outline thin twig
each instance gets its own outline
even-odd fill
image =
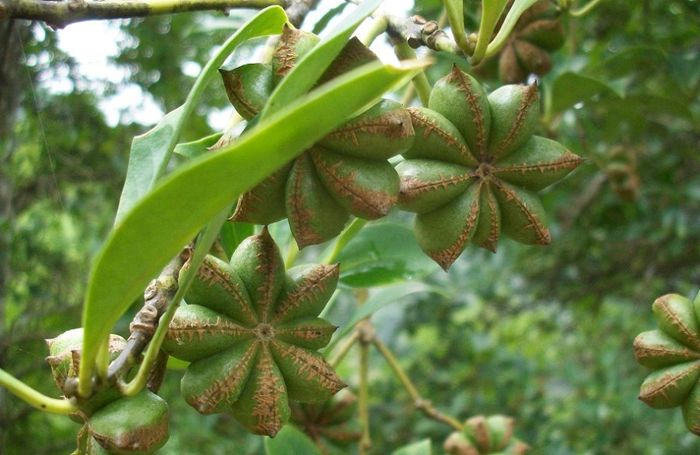
[[[369,379],[369,344],[361,341],[360,350],[359,382],[358,401],[359,420],[362,428],[362,436],[359,444],[360,454],[362,455],[366,454],[372,445],[371,441],[369,415],[369,403],[368,405],[369,395],[368,387]]]
[[[442,413],[435,408],[430,401],[422,397],[411,380],[400,365],[395,357],[388,347],[374,335],[372,341],[378,351],[382,354],[397,378],[398,378],[413,401],[415,408],[428,417],[451,427],[456,430],[461,431],[463,427],[461,423],[453,417]]]
[[[338,367],[342,361],[352,348],[359,339],[359,334],[357,331],[353,331],[353,332],[344,342],[338,349],[335,354],[329,361],[330,366],[334,368],[334,369]]]
[[[58,1],[36,0],[0,0],[0,18],[39,20],[45,22],[54,28],[62,28],[73,23],[89,20],[98,20],[140,17],[155,15],[208,10],[218,10],[226,12],[230,9],[241,8],[261,8],[274,5],[283,6],[287,3],[283,0],[143,0],[137,1],[115,0],[74,0]]]
[[[290,22],[295,26],[299,27],[308,13],[315,8],[319,1],[320,0],[290,0],[286,2],[287,6],[285,10]]]
[[[371,15],[376,19],[383,18],[387,23],[387,33],[391,36],[406,41],[413,49],[424,46],[436,51],[443,51],[458,54],[461,52],[457,45],[441,27],[439,27],[437,21],[429,21],[422,17],[415,15],[408,18],[396,15],[383,13],[380,13]],[[346,0],[348,3],[359,4],[360,0]]]
[[[6,388],[10,392],[17,396],[30,405],[45,412],[67,415],[77,411],[77,408],[73,401],[66,399],[57,399],[49,397],[39,392],[13,376],[1,369],[0,370],[0,387]]]

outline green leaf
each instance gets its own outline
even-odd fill
[[[485,57],[488,58],[498,53],[505,44],[510,34],[514,28],[518,20],[524,12],[534,4],[538,0],[515,0],[512,5],[505,18],[502,25],[497,34],[489,44],[486,50]],[[495,3],[500,3],[502,0],[492,2]],[[483,3],[488,3],[488,0],[483,0]]]
[[[307,435],[292,425],[286,424],[282,429],[274,438],[264,437],[264,444],[266,455],[322,455],[319,449]]]
[[[432,452],[431,447],[431,443],[430,439],[424,439],[424,440],[404,446],[392,452],[392,455],[431,455]]]
[[[303,95],[312,88],[334,59],[341,51],[354,31],[366,17],[367,17],[381,4],[381,0],[366,0],[339,21],[339,25],[332,30],[327,36],[323,36],[321,41],[295,65],[293,69],[280,81],[268,100],[260,115],[261,121],[278,111]]]
[[[115,222],[121,220],[126,212],[154,185],[158,177],[158,172],[166,158],[168,145],[174,135],[184,111],[184,106],[180,106],[167,114],[149,131],[134,138],[131,146],[126,178],[120,199]]]
[[[587,101],[599,94],[608,93],[617,97],[621,97],[611,86],[602,81],[583,75],[570,72],[565,72],[557,77],[552,86],[551,93],[551,113],[554,114],[562,112],[572,107],[578,103]]]
[[[221,137],[223,133],[218,132],[191,142],[177,144],[174,150],[174,153],[188,159],[196,158],[208,152],[210,147],[214,145]]]
[[[255,229],[255,225],[249,223],[235,222],[227,222],[221,227],[220,236],[221,242],[224,249],[229,258],[230,258],[238,245],[246,238],[254,234]]]
[[[357,306],[348,323],[344,325],[342,329],[335,339],[337,340],[341,339],[354,328],[355,325],[363,319],[372,315],[381,309],[406,297],[413,294],[430,292],[444,295],[444,293],[440,288],[420,282],[403,282],[401,283],[385,286],[378,289],[370,295],[364,304]]]
[[[506,7],[508,0],[482,0],[482,9],[476,46],[472,58],[473,64],[478,64],[483,58],[485,54],[497,22]],[[447,8],[448,0],[445,1]]]
[[[353,287],[365,288],[405,280],[418,279],[439,269],[437,265],[424,254],[416,242],[412,230],[402,225],[391,223],[384,223],[366,226],[343,250],[337,260],[341,265],[341,275],[340,279],[343,284]]]
[[[280,33],[287,19],[283,9],[276,5],[263,10],[225,42],[204,68],[192,87],[184,104],[166,115],[157,125],[146,133],[136,137],[132,143],[126,178],[115,220],[115,224],[122,220],[126,214],[155,184],[164,173],[177,143],[182,128],[194,109],[195,104],[209,82],[214,78],[218,69],[234,49],[243,42],[254,37]]]
[[[374,62],[352,71],[302,97],[250,130],[237,141],[216,151],[189,162],[164,179],[149,193],[133,207],[111,233],[93,263],[83,312],[84,340],[81,362],[81,381],[88,381],[92,374],[97,347],[108,335],[112,326],[151,280],[209,220],[234,202],[240,194],[246,191],[335,128],[361,107],[380,98],[383,93],[408,80],[421,69],[418,65],[395,68]]]
[[[334,8],[332,8],[313,25],[312,33],[316,34],[320,34],[327,26],[337,15],[342,13],[349,4],[348,2],[342,2]]]

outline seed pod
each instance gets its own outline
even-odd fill
[[[413,146],[404,154],[405,160],[396,166],[402,184],[398,204],[400,208],[417,213],[415,228],[417,240],[422,249],[446,270],[470,242],[494,252],[501,233],[521,243],[546,245],[552,240],[545,224],[545,212],[534,191],[540,190],[563,178],[583,161],[554,140],[533,136],[539,116],[537,87],[510,85],[499,88],[488,96],[477,80],[454,67],[451,73],[436,83],[430,97],[430,109],[409,109],[416,133]]]
[[[500,415],[488,416],[490,417],[478,416],[472,417],[465,422],[464,429],[460,432],[452,433],[445,442],[444,449],[450,455],[468,455],[509,454],[518,455],[526,453],[529,447],[521,441],[513,437],[514,419]]]
[[[557,50],[564,44],[566,36],[563,27],[549,1],[545,0],[540,0],[531,7],[521,16],[499,58],[499,76],[502,81],[508,83],[516,83],[526,81],[529,74],[534,74],[541,76],[548,73],[551,69],[551,60],[549,53]]]
[[[299,247],[325,242],[340,233],[351,215],[367,219],[375,219],[386,215],[397,201],[400,186],[398,176],[387,160],[409,149],[413,143],[414,133],[410,115],[400,104],[389,100],[383,100],[336,129],[292,161],[239,198],[232,220],[261,224],[267,224],[286,218]],[[286,27],[273,54],[271,65],[246,65],[227,72],[222,72],[229,99],[242,116],[249,118],[259,112],[279,81],[318,40],[315,35]],[[352,38],[322,75],[316,85],[322,84],[346,72],[376,59],[375,55],[357,39]]]
[[[329,398],[345,385],[316,350],[327,344],[336,328],[317,316],[335,290],[338,278],[338,266],[321,265],[292,269],[287,275],[278,248],[265,228],[262,233],[244,240],[235,251],[230,264],[211,257],[206,259],[185,299],[188,303],[177,309],[162,348],[171,355],[191,362],[182,380],[181,389],[186,401],[202,414],[229,412],[252,433],[274,436],[290,417],[289,401],[321,401]]]
[[[319,41],[319,37],[311,33],[294,28],[285,25],[277,45],[273,53],[272,62],[272,72],[275,85],[296,65],[297,61],[312,49]]]
[[[83,340],[83,328],[68,330],[55,338],[46,340],[47,346],[49,350],[49,356],[45,358],[51,368],[53,377],[58,388],[63,390],[67,378],[77,377]],[[111,361],[124,349],[126,342],[121,336],[111,334],[109,338],[108,345]]]
[[[615,146],[606,155],[607,160],[602,170],[605,172],[613,190],[623,201],[634,202],[639,196],[641,184],[638,168],[635,149],[628,146]]]
[[[677,294],[667,294],[655,300],[652,306],[652,310],[659,325],[660,329],[678,341],[696,350],[700,350],[700,339],[699,332],[700,328],[698,324],[692,302],[688,299]]]
[[[219,69],[228,98],[231,103],[239,114],[246,119],[251,119],[257,115],[262,109],[273,88],[272,67],[268,64],[249,64],[230,70]]]
[[[653,370],[642,383],[639,398],[651,407],[660,409],[681,406],[687,428],[692,432],[700,434],[700,356],[698,345],[700,327],[694,303],[682,296],[675,294],[668,294],[657,299],[652,306],[653,311],[660,329],[644,332],[637,336],[634,342],[635,356],[639,363]]]
[[[333,399],[320,403],[291,403],[291,421],[309,436],[319,448],[322,454],[347,453],[347,445],[360,440],[362,433],[361,426],[356,418],[357,410],[357,398],[346,389],[337,394]]]
[[[87,422],[88,431],[95,440],[105,449],[112,453],[123,454],[144,454],[151,453],[163,446],[168,439],[168,407],[166,401],[149,391],[145,390],[132,397],[125,397],[112,402],[93,414]]]

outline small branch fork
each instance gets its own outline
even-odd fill
[[[461,51],[458,46],[441,27],[437,21],[427,20],[421,16],[415,15],[408,18],[390,14],[381,14],[372,15],[376,20],[383,24],[388,35],[394,40],[405,41],[410,47],[415,49],[424,46],[436,51],[441,51],[459,54]],[[348,3],[359,4],[361,0],[346,0]]]
[[[463,429],[462,423],[455,418],[441,412],[428,400],[419,393],[414,383],[403,369],[391,350],[376,336],[376,332],[371,322],[366,319],[358,323],[355,329],[352,333],[337,350],[329,363],[335,368],[339,365],[355,344],[360,344],[361,355],[360,364],[360,378],[359,397],[360,419],[363,429],[363,434],[360,444],[361,453],[365,453],[371,447],[371,441],[369,433],[369,417],[367,407],[367,400],[368,384],[367,375],[369,356],[369,348],[373,345],[383,357],[394,374],[412,399],[415,409],[431,419],[446,425],[458,431]]]
[[[110,365],[108,371],[108,382],[113,382],[128,371],[138,360],[141,354],[152,338],[159,321],[178,289],[178,275],[186,259],[187,250],[176,257],[164,268],[159,276],[149,284],[144,293],[144,304],[130,324],[130,334],[125,348],[120,354]]]

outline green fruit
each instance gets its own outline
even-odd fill
[[[494,251],[501,233],[525,244],[548,244],[551,239],[545,223],[544,209],[534,193],[563,178],[583,161],[556,141],[533,135],[539,119],[538,96],[536,86],[506,85],[488,95],[476,79],[454,67],[451,73],[437,82],[431,93],[429,108],[409,108],[415,132],[414,145],[402,155],[407,159],[396,166],[401,182],[398,204],[400,208],[417,213],[415,228],[417,240],[423,250],[445,269],[449,268],[469,243]]]
[[[519,455],[526,453],[529,447],[521,441],[513,437],[514,419],[500,415],[488,416],[490,417],[478,416],[472,417],[465,422],[464,429],[460,432],[452,433],[445,442],[444,449],[450,455],[486,455],[490,454]]]
[[[145,390],[132,397],[123,397],[105,406],[91,416],[87,422],[88,431],[100,446],[112,453],[123,454],[144,454],[151,453],[163,446],[168,439],[168,405],[163,399],[147,390]]]
[[[700,390],[698,386],[700,382],[700,327],[695,305],[688,299],[677,294],[669,294],[659,298],[653,303],[652,308],[660,329],[641,333],[634,341],[635,356],[640,364],[653,370],[646,378],[641,386],[639,398],[651,407],[661,409],[681,406],[687,429],[700,435]]]
[[[361,439],[362,429],[356,417],[357,413],[357,401],[354,395],[345,389],[331,399],[320,403],[305,403],[291,402],[291,421],[309,436],[319,447],[324,454],[347,453],[346,446]]]
[[[64,389],[66,379],[77,377],[83,340],[83,328],[68,330],[55,338],[46,340],[47,346],[49,350],[49,356],[45,357],[47,362],[51,368],[53,377],[58,388],[62,390]],[[109,346],[110,360],[114,360],[126,345],[126,342],[121,336],[111,334],[109,338]]]
[[[172,356],[191,362],[181,382],[181,389],[186,401],[202,414],[229,412],[252,433],[274,436],[290,417],[289,401],[322,401],[328,399],[345,385],[317,351],[328,343],[336,327],[317,317],[334,292],[338,278],[338,265],[307,266],[293,269],[286,273],[279,251],[267,230],[263,229],[262,233],[244,240],[234,253],[230,264],[209,255],[202,264],[182,306],[178,309],[170,325],[162,348]]]
[[[501,53],[499,60],[499,78],[506,83],[513,83],[524,82],[531,73],[541,76],[550,72],[552,64],[549,53],[558,49],[564,44],[566,36],[560,21],[556,17],[550,1],[540,0],[531,7],[520,17],[510,38]]]
[[[294,160],[261,182],[239,198],[232,220],[261,224],[267,224],[287,218],[292,232],[300,247],[325,242],[341,232],[351,215],[367,219],[375,219],[386,215],[397,202],[400,184],[398,176],[387,160],[412,146],[414,133],[409,114],[399,103],[384,100],[337,128]],[[238,112],[246,118],[252,118],[259,112],[277,83],[318,40],[314,35],[287,27],[281,36],[270,65],[247,65],[222,73],[229,98]],[[318,81],[317,86],[366,63],[376,60],[376,56],[357,39],[352,38]]]

